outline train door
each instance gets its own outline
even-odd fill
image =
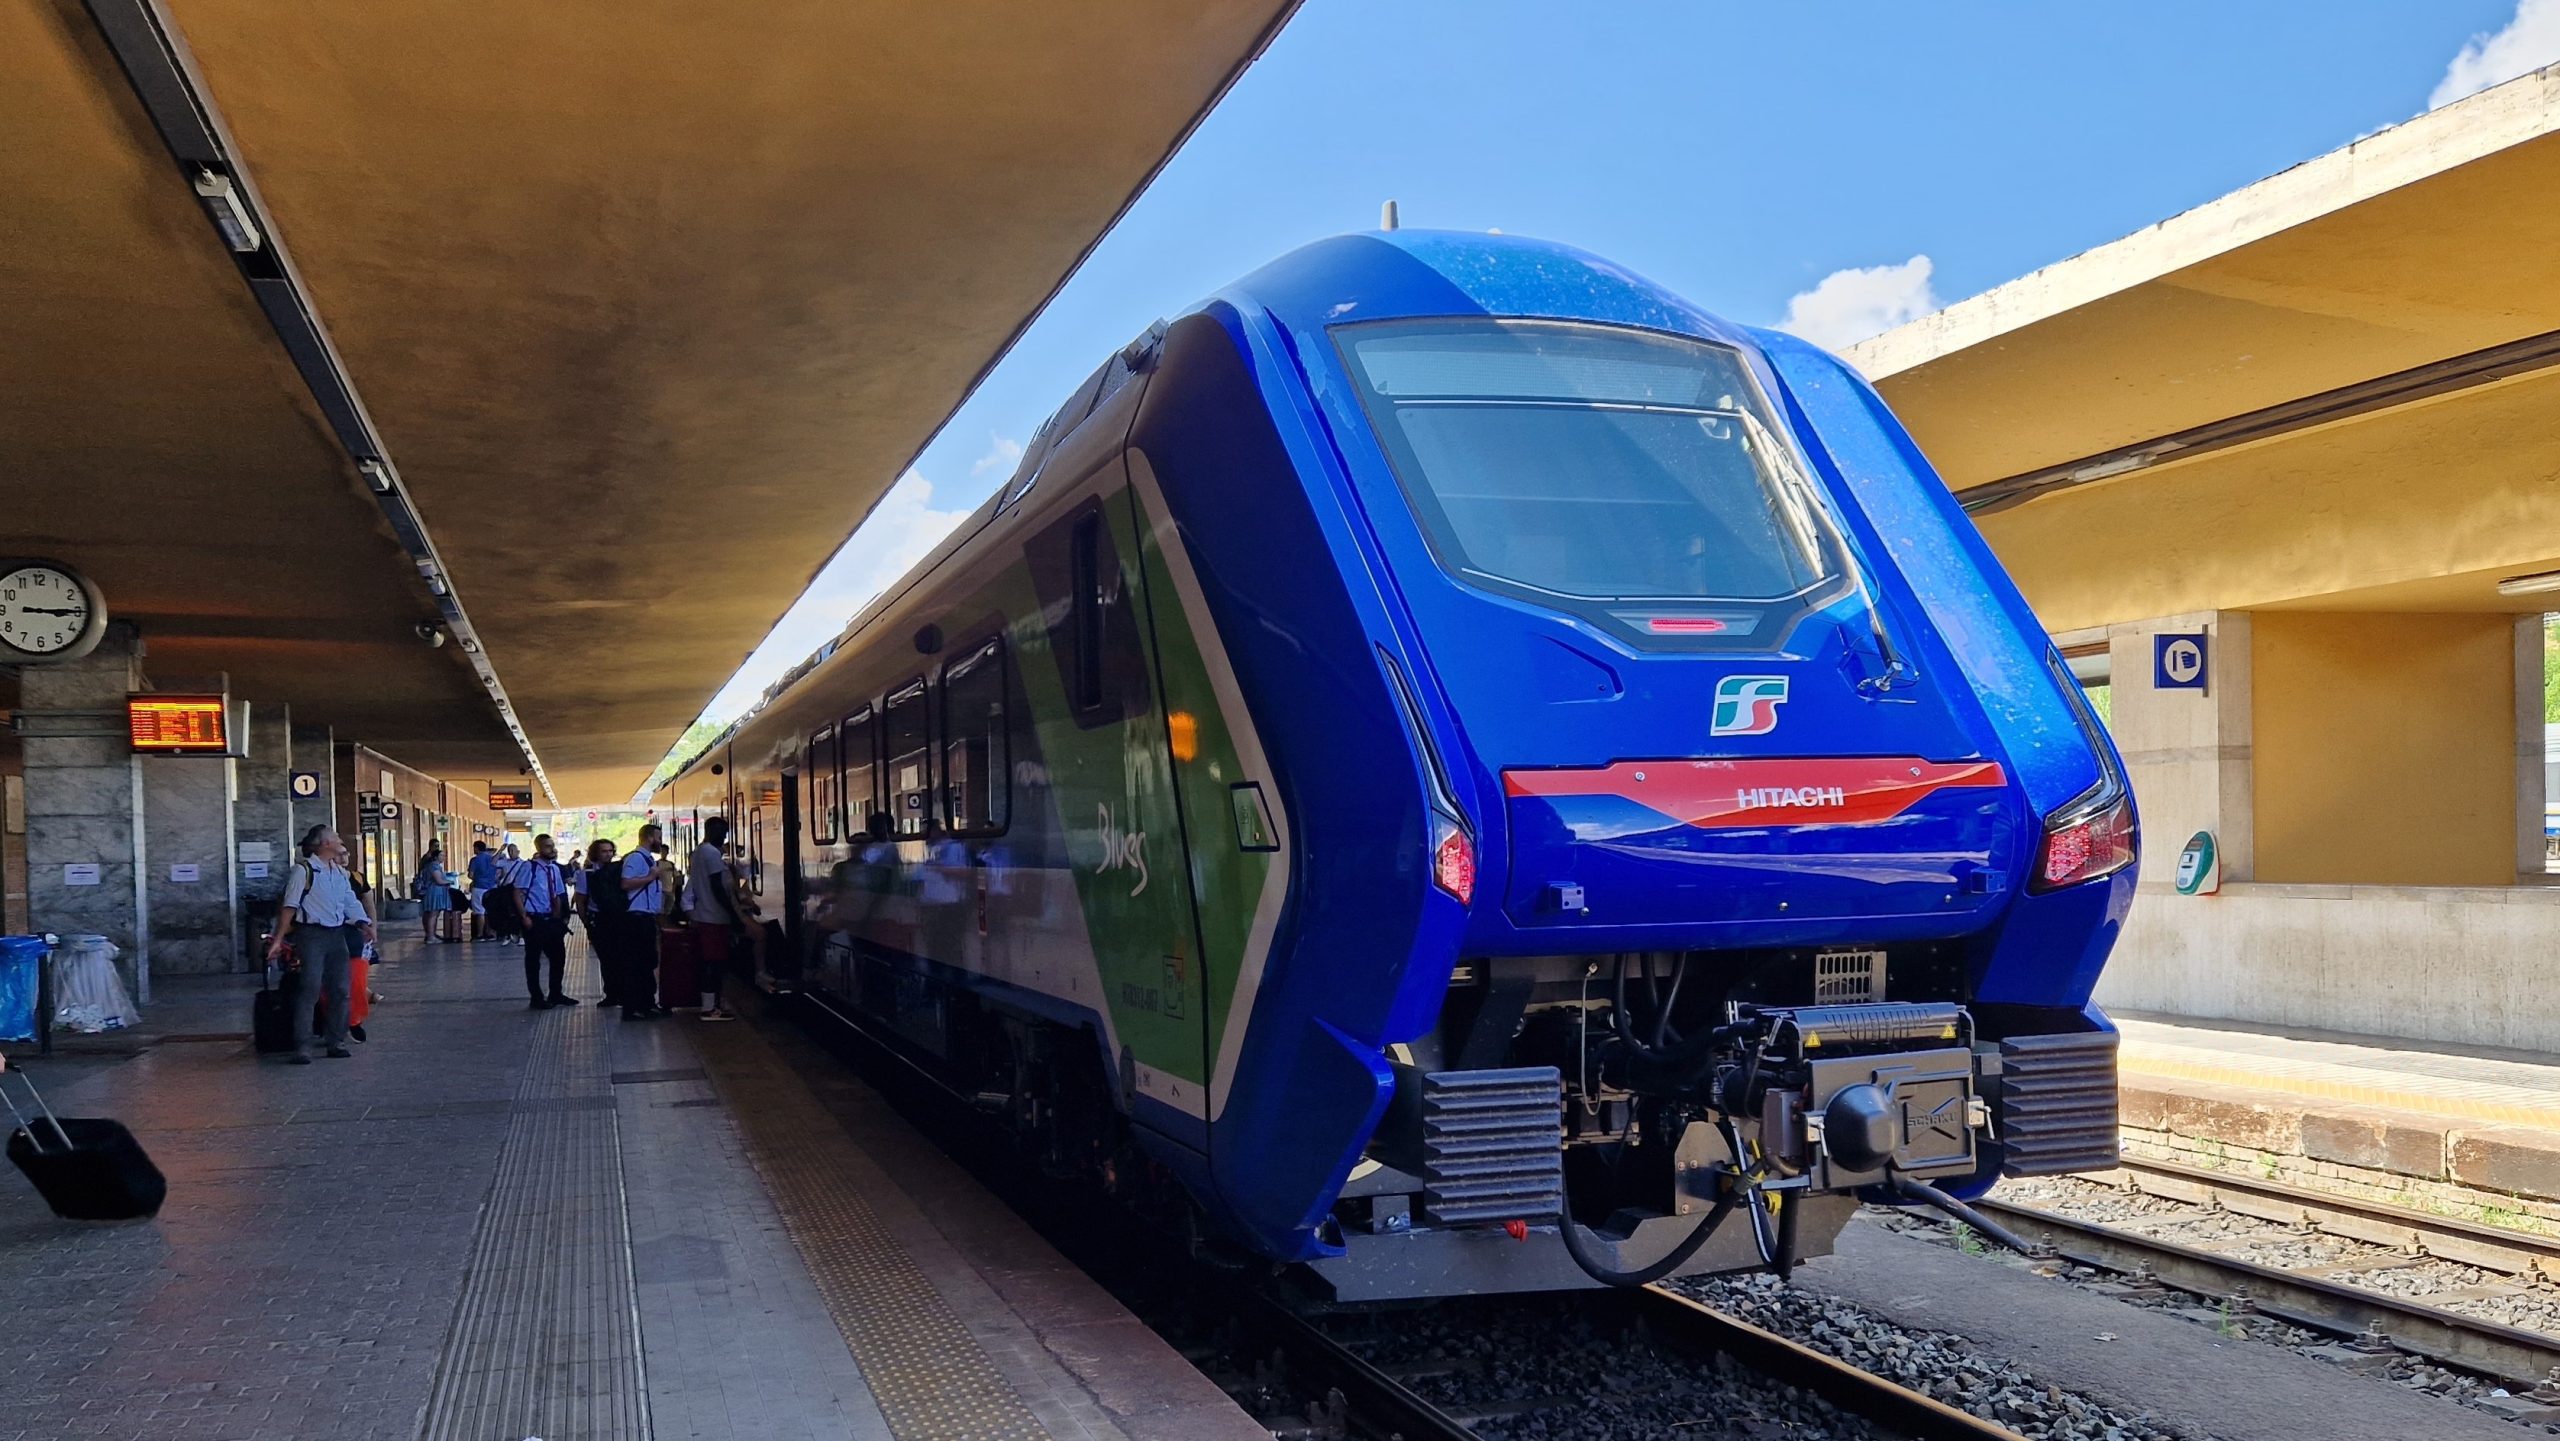
[[[1064,820],[1074,895],[1114,1032],[1122,1093],[1132,1098],[1136,1120],[1197,1148],[1205,1145],[1209,1074],[1202,1026],[1206,992],[1194,899],[1186,879],[1188,846],[1173,784],[1174,742],[1160,698],[1140,590],[1141,547],[1130,509],[1120,501],[1125,472],[1115,457],[1077,491],[1084,492],[1026,541],[1026,555],[1042,604],[1054,666],[1021,668],[1033,709],[1048,719],[1039,727],[1043,766]]]
[[[804,832],[800,769],[785,769],[782,779],[780,801],[782,905],[778,915],[785,932],[782,945],[766,958],[769,966],[779,971],[788,966],[790,975],[796,976],[804,931],[803,912],[806,889],[804,858],[807,847]],[[831,772],[831,760],[822,758],[813,744],[804,769],[814,782],[822,767]]]

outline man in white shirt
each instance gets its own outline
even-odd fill
[[[345,1042],[350,1010],[350,958],[353,950],[376,940],[373,921],[354,891],[347,865],[349,850],[329,825],[313,826],[300,843],[301,858],[290,868],[281,902],[278,926],[267,953],[269,961],[281,960],[289,947],[298,957],[293,1009],[295,1046],[289,1064],[310,1065],[308,1047],[317,1028],[329,1058],[350,1058]]]
[[[736,891],[736,878],[724,852],[730,824],[725,817],[714,816],[703,823],[703,839],[689,859],[685,898],[688,926],[696,952],[702,1021],[735,1020],[736,1015],[721,1003],[722,975],[732,966],[736,936],[748,925]]]
[[[624,1021],[663,1018],[671,1013],[658,1004],[656,975],[659,926],[666,908],[667,882],[673,870],[654,853],[663,836],[662,828],[654,822],[642,826],[634,849],[622,860],[621,885],[628,899],[629,913],[620,919],[626,951],[622,1005]]]

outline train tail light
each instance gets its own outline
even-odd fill
[[[1434,842],[1432,874],[1435,885],[1464,905],[1471,903],[1476,877],[1476,859],[1472,841],[1464,829],[1448,818],[1435,813],[1432,817]]]
[[[2047,891],[2115,873],[2134,863],[2138,851],[2131,795],[2119,791],[2092,804],[2069,807],[2048,821],[2030,888]]]

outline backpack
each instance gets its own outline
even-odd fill
[[[595,914],[605,917],[617,917],[630,913],[630,893],[622,889],[620,865],[590,868],[587,873],[589,903]]]

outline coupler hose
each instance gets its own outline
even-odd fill
[[[1604,1285],[1623,1288],[1645,1287],[1677,1270],[1697,1253],[1736,1205],[1740,1190],[1729,1190],[1715,1202],[1694,1230],[1662,1257],[1643,1267],[1629,1271],[1609,1270],[1583,1236],[1583,1229],[1571,1216],[1569,1203],[1557,1216],[1560,1234],[1572,1259],[1587,1275]]]
[[[1891,1188],[1897,1195],[1935,1209],[1972,1228],[2007,1248],[2028,1255],[2036,1255],[2036,1248],[2019,1236],[1987,1218],[1966,1203],[1935,1187],[1909,1177],[1897,1175],[1892,1179]]]

